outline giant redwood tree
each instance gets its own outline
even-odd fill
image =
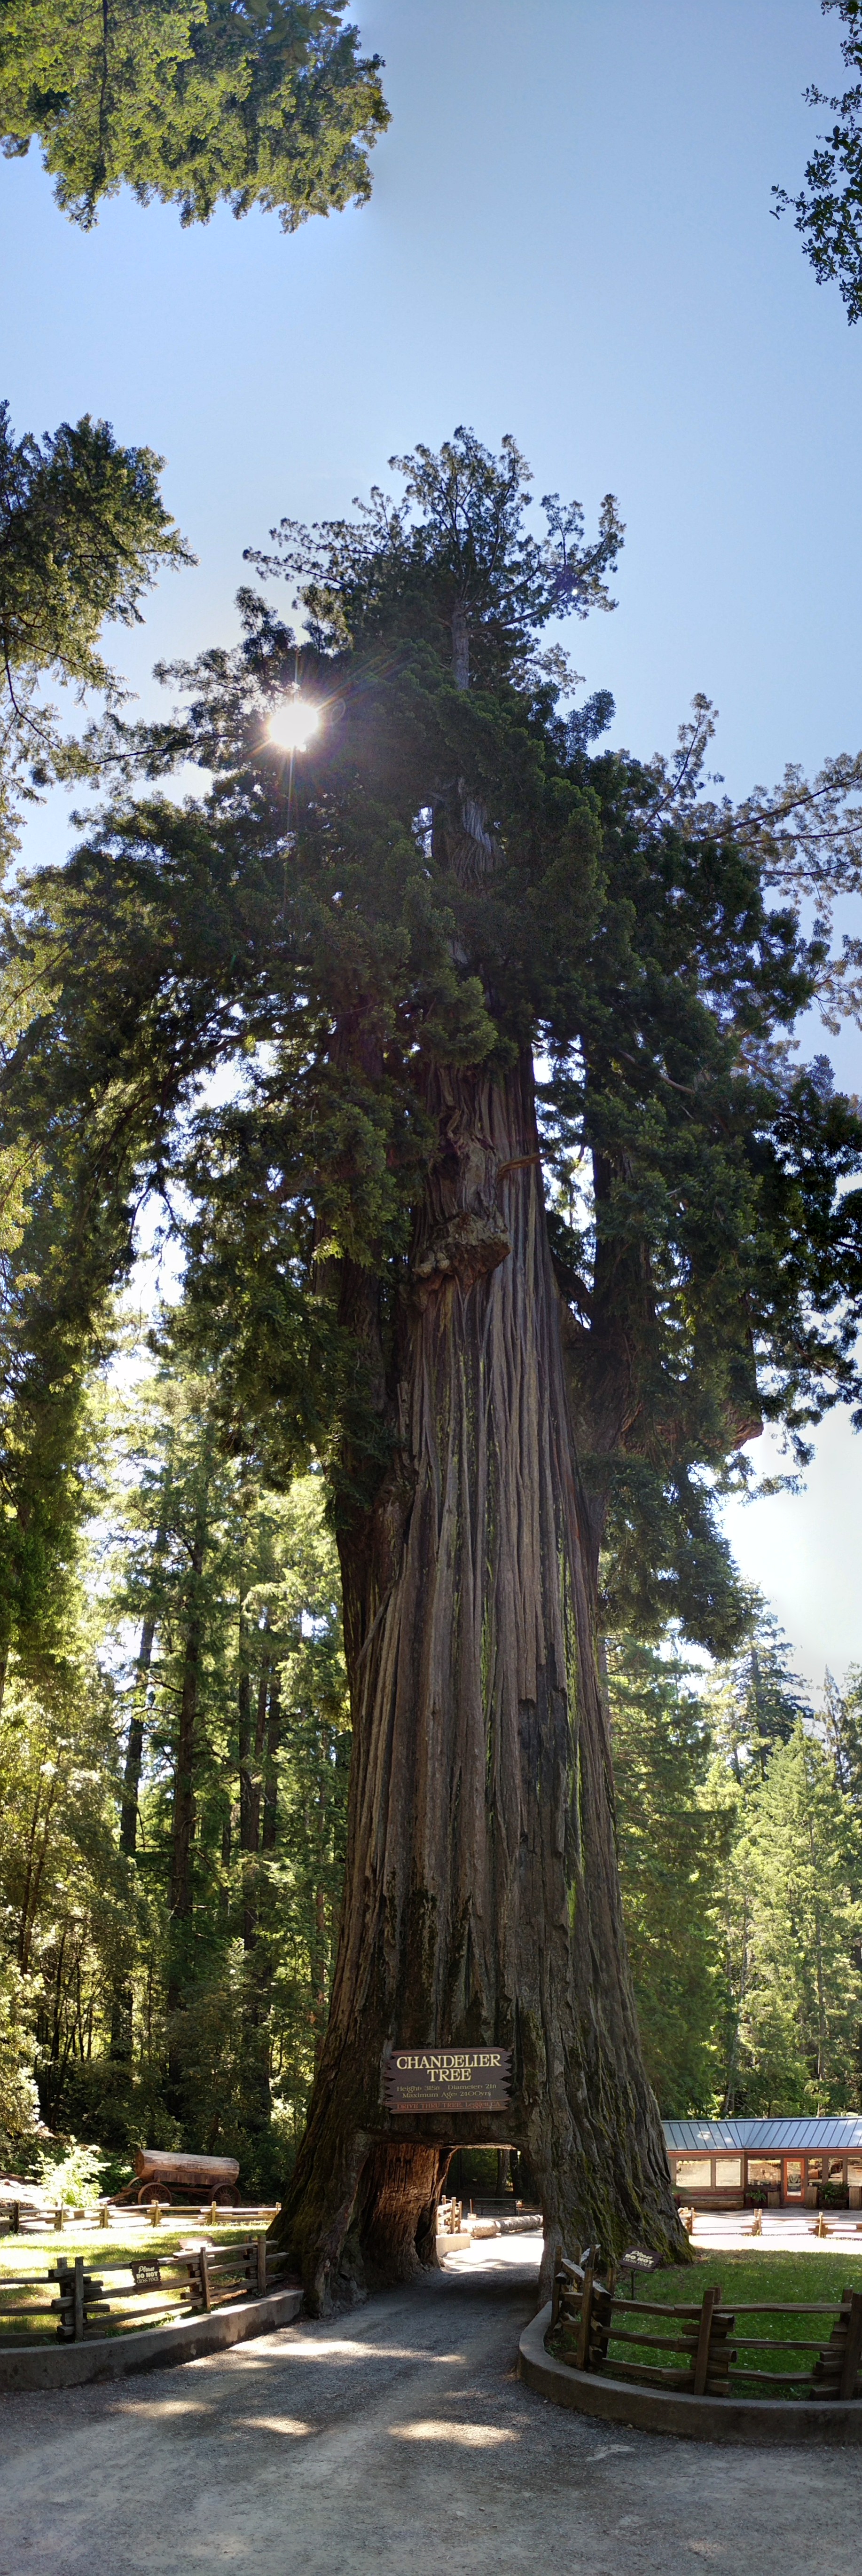
[[[185,672],[188,712],[117,753],[157,769],[193,755],[215,775],[209,796],[180,810],[158,796],[115,813],[68,865],[30,886],[15,941],[16,973],[35,1001],[5,1074],[7,1131],[46,1132],[67,1215],[59,1254],[67,1306],[93,1317],[122,1261],[139,1192],[159,1187],[187,1244],[187,1298],[176,1328],[211,1358],[224,1440],[278,1477],[313,1446],[326,1465],[339,1539],[354,1733],[346,1885],[330,2021],[282,2225],[317,2305],[339,2279],[407,2272],[434,2253],[431,2211],[453,2137],[453,2116],[389,2114],[383,2103],[389,2045],[498,2043],[513,2049],[513,2097],[505,2114],[457,2119],[458,2142],[493,2140],[525,2149],[543,2199],[547,2238],[679,2241],[656,2107],[643,2073],[617,1889],[610,1748],[600,1681],[600,1621],[626,1613],[644,1630],[675,1613],[686,1633],[725,1648],[739,1631],[740,1601],[711,1510],[711,1490],[767,1414],[801,1439],[824,1405],[856,1392],[853,1339],[860,1284],[859,1123],[824,1067],[794,1072],[786,1034],[821,982],[834,994],[823,905],[855,867],[851,762],[733,813],[703,791],[704,707],[672,767],[591,751],[609,709],[598,699],[566,724],[557,711],[562,657],[537,649],[551,618],[602,604],[621,533],[612,502],[590,547],[579,510],[546,500],[546,535],[531,534],[526,470],[511,440],[496,459],[463,430],[440,452],[402,460],[405,493],[310,534],[286,523],[261,570],[294,578],[305,610],[302,641],[256,596],[244,594],[245,641]],[[301,757],[280,753],[267,722],[296,688],[319,722]],[[822,912],[808,942],[799,930],[798,889],[817,881]],[[31,1288],[33,1352],[51,1326]],[[229,1064],[216,1096],[200,1077]]]

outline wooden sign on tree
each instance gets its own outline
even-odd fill
[[[506,2108],[511,2094],[512,2050],[503,2048],[419,2049],[393,2047],[387,2060],[384,2079],[386,2109],[395,2112],[456,2112],[495,2111]]]

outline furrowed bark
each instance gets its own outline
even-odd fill
[[[547,2262],[590,2235],[617,2249],[634,2238],[682,2252],[657,2109],[642,2068],[616,1875],[610,1752],[598,1680],[590,1552],[567,1403],[560,1319],[544,1215],[530,1057],[506,1074],[438,1068],[429,1087],[441,1144],[416,1227],[410,1284],[400,1315],[396,1461],[373,1510],[341,1534],[345,1629],[354,1729],[345,1899],[329,2022],[305,2135],[278,2231],[302,2271],[309,2305],[319,2311],[340,2279],[354,2284],[366,2252],[374,2279],[427,2261],[430,2160],[459,2144],[493,2143],[525,2153],[543,2200]],[[501,2044],[514,2048],[513,2099],[505,2114],[395,2116],[383,2109],[383,2065],[390,2044]]]

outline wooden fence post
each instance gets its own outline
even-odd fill
[[[846,2342],[842,2361],[839,2394],[841,2399],[854,2398],[856,2381],[862,2356],[862,2293],[851,2291],[849,2295],[845,2292],[842,2306],[846,2303],[847,2321]]]
[[[598,2368],[605,2361],[612,2330],[615,2274],[610,2271],[607,2286],[598,2283],[594,2283],[588,2367]]]
[[[589,2370],[590,2342],[592,2319],[594,2273],[591,2265],[585,2271],[583,2282],[581,2316],[575,2366],[582,2370]]]
[[[208,2265],[208,2250],[202,2246],[199,2253],[199,2270],[202,2304],[206,2313],[211,2312],[211,2292]]]
[[[257,2269],[257,2288],[259,2294],[264,2294],[266,2290],[266,2240],[264,2234],[259,2234],[257,2241],[256,2251]]]
[[[84,2334],[84,2256],[75,2256],[74,2261],[73,2315],[73,2338],[75,2342],[82,2342]]]
[[[68,2258],[58,2255],[56,2269],[49,2271],[48,2280],[57,2282],[59,2294],[57,2301],[52,2303],[52,2310],[58,2312],[57,2338],[62,2341],[70,2340],[73,2329],[73,2285]]]
[[[843,2290],[838,2315],[833,2326],[828,2345],[822,2347],[812,2372],[812,2395],[828,2398],[835,2398],[844,2395],[845,2380],[849,2383],[848,2394],[852,2394],[858,2368],[859,2354],[853,2309],[857,2295],[850,2286]]]
[[[694,2367],[693,2390],[696,2395],[705,2393],[708,2370],[710,2339],[714,2309],[721,2303],[721,2289],[717,2285],[705,2291],[702,2303]]]

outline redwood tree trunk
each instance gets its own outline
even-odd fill
[[[136,1851],[138,1811],[146,1716],[146,1692],[151,1666],[156,1625],[154,1613],[148,1611],[142,1627],[136,1679],[137,1695],[132,1705],[125,1757],[120,1827],[120,1849],[126,1856],[134,1858]]]
[[[547,1240],[529,1055],[507,1075],[440,1069],[429,1090],[441,1142],[420,1215],[400,1321],[395,1464],[373,1510],[342,1539],[346,1642],[354,1726],[345,1900],[329,2022],[306,2132],[280,2226],[318,2309],[338,2276],[355,2279],[365,2250],[376,2278],[435,2258],[427,2211],[452,2146],[492,2143],[525,2151],[543,2198],[547,2269],[560,2242],[681,2244],[656,2106],[642,2067],[617,1880],[610,1753],[597,1673],[594,1596],[567,1402],[558,1301]],[[514,2049],[512,2106],[502,2115],[388,2115],[383,2106],[383,2065],[389,2045],[500,2044]]]
[[[190,1964],[189,1935],[193,1911],[192,1852],[195,1822],[195,1781],[203,1621],[201,1586],[206,1544],[207,1483],[205,1479],[197,1500],[191,1550],[173,1804],[169,1898],[170,1927],[167,1996],[169,2023],[169,2082],[173,2100],[178,2099],[182,2073],[182,2056],[178,2026]]]
[[[157,1603],[162,1560],[167,1544],[171,1471],[168,1467],[150,1574],[150,1600],[143,1619],[136,1674],[136,1685],[126,1747],[120,1829],[120,1848],[127,1857],[134,1857],[136,1852],[139,1796],[145,1732],[147,1695],[157,1623]]]
[[[270,1852],[274,1849],[276,1837],[278,1788],[277,1760],[280,1743],[281,1721],[280,1688],[278,1672],[274,1669],[270,1682],[263,1794],[263,1811],[261,1847],[264,1852]]]

